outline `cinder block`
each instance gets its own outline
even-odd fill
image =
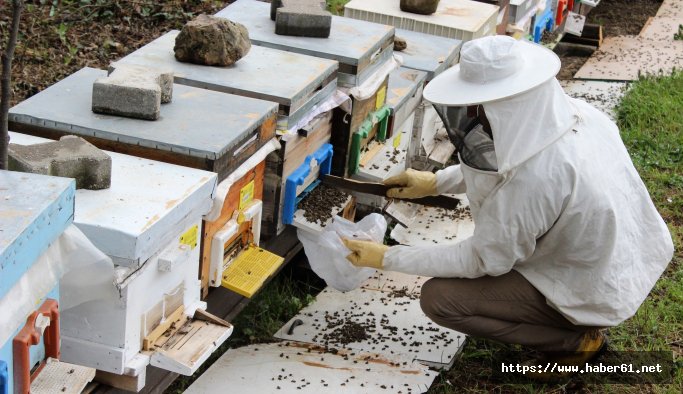
[[[283,6],[276,11],[276,26],[275,33],[281,35],[301,36],[327,38],[330,34],[332,19],[331,14],[323,9],[318,0],[282,0]]]
[[[64,136],[58,141],[26,146],[10,143],[8,151],[8,170],[62,177],[75,178],[77,189],[85,189],[96,190],[109,188],[111,183],[111,169],[112,165],[110,156],[105,153],[83,139],[75,136]]]
[[[122,69],[114,71],[111,75],[96,80],[93,85],[92,104],[92,112],[150,120],[156,120],[160,117],[161,90],[159,79],[159,74],[151,72],[145,73],[138,73],[130,69]]]
[[[161,91],[161,104],[170,103],[172,100],[174,74],[172,69],[168,68],[142,66],[131,64],[119,64],[115,62],[111,64],[108,71],[109,75],[115,74],[120,75],[125,78],[129,78],[127,76],[132,74],[137,75],[147,75],[151,78],[155,78],[159,83]]]
[[[146,74],[157,74],[153,76],[158,80],[161,91],[161,104],[169,104],[173,99],[173,69],[166,67],[159,67],[139,66],[135,64],[121,64],[114,62],[109,67],[109,75],[115,74],[116,70],[120,73],[125,73],[126,75],[131,73],[139,75]]]

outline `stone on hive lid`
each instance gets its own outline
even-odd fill
[[[85,189],[96,190],[109,188],[111,183],[111,157],[83,139],[76,136],[64,136],[58,141],[29,145],[10,144],[8,151],[8,170],[70,178],[75,178],[77,189]]]
[[[440,0],[400,0],[400,9],[405,12],[427,15],[433,14],[437,9]]]
[[[332,17],[330,13],[324,10],[318,0],[281,0],[282,7],[277,9],[276,14],[276,24],[275,33],[281,35],[299,36],[325,38],[329,37],[331,29]]]
[[[106,77],[97,79],[93,84],[92,99],[92,111],[97,113],[122,116],[150,120],[155,120],[159,118],[162,93],[161,84],[161,74],[152,70],[148,70],[137,68],[122,68],[116,70]]]
[[[174,49],[175,57],[179,61],[212,66],[230,66],[246,55],[251,47],[248,31],[244,25],[222,18],[202,14],[186,24],[176,38]]]
[[[110,75],[116,72],[121,73],[129,73],[144,74],[153,73],[156,80],[157,78],[161,89],[161,103],[163,104],[172,102],[173,85],[174,81],[174,74],[172,69],[166,67],[162,68],[130,64],[121,64],[115,63],[109,66],[109,75]]]
[[[407,47],[407,41],[403,38],[395,35],[394,40],[394,51],[402,51],[406,49]]]

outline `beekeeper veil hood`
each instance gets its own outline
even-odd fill
[[[433,104],[449,106],[462,106],[483,104],[492,131],[499,173],[506,173],[542,150],[572,129],[578,118],[577,111],[554,77],[560,68],[559,58],[551,51],[539,45],[502,36],[493,36],[470,41],[463,45],[460,63],[435,78],[424,90],[424,97]]]

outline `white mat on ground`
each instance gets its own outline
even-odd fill
[[[358,393],[421,393],[427,391],[437,374],[419,363],[397,357],[386,358],[376,354],[356,352],[342,349],[333,354],[318,346],[281,342],[283,343],[255,345],[229,350],[195,381],[185,393],[190,394],[205,394],[233,392],[241,394],[284,393],[337,393],[341,392]]]
[[[410,220],[400,219],[408,228],[399,225],[395,226],[391,233],[391,238],[401,244],[414,246],[421,245],[457,243],[471,236],[474,231],[474,225],[469,210],[469,205],[465,195],[454,195],[461,200],[460,206],[455,210],[448,210],[440,208],[426,207],[420,207],[415,215]],[[388,208],[388,213],[393,216],[397,214],[389,210],[400,209],[402,203],[394,203]]]
[[[670,74],[673,69],[679,69],[683,67],[683,41],[661,41],[648,39],[636,36],[606,37],[601,45],[574,76],[575,79],[601,80],[630,81],[637,80],[640,74]]]
[[[360,287],[369,290],[377,290],[385,292],[389,292],[404,291],[408,294],[413,294],[419,296],[422,286],[430,277],[418,276],[396,272],[386,271],[377,271],[374,275],[362,283]]]
[[[629,83],[619,82],[591,81],[569,80],[564,80],[559,82],[570,97],[584,100],[603,112],[614,121],[615,119],[615,107],[618,105],[627,89]]]
[[[413,294],[396,294],[372,290],[358,289],[344,293],[327,288],[316,297],[316,301],[302,310],[275,334],[277,338],[334,347],[343,347],[368,352],[375,352],[388,357],[399,355],[408,357],[438,368],[448,367],[464,345],[465,335],[461,333],[438,326],[425,316],[419,305],[419,297]],[[301,320],[302,324],[296,327],[291,335],[287,333],[295,320]]]

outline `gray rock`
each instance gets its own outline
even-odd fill
[[[104,78],[99,78],[93,83],[92,110],[97,113],[129,117],[150,120],[157,120],[160,115],[161,94],[160,79],[160,74],[152,72],[138,72],[141,70],[134,68],[121,68]]]
[[[277,9],[276,16],[276,24],[275,33],[281,35],[301,36],[325,38],[329,37],[331,28],[332,18],[331,14],[323,9],[319,0],[282,0],[283,7]]]
[[[174,49],[176,59],[179,61],[212,66],[228,66],[233,64],[243,57],[249,52],[251,45],[247,29],[244,25],[222,18],[202,14],[186,24],[176,38]]]
[[[401,37],[395,36],[394,39],[394,51],[402,51],[406,49],[407,47],[407,41]]]
[[[109,188],[111,183],[111,169],[112,165],[110,156],[81,138],[74,136],[64,136],[58,141],[26,146],[10,143],[8,151],[8,166],[9,170],[62,177],[75,178],[77,189],[85,189],[96,190]]]
[[[426,15],[430,15],[436,11],[440,0],[400,0],[400,8],[402,11]]]

